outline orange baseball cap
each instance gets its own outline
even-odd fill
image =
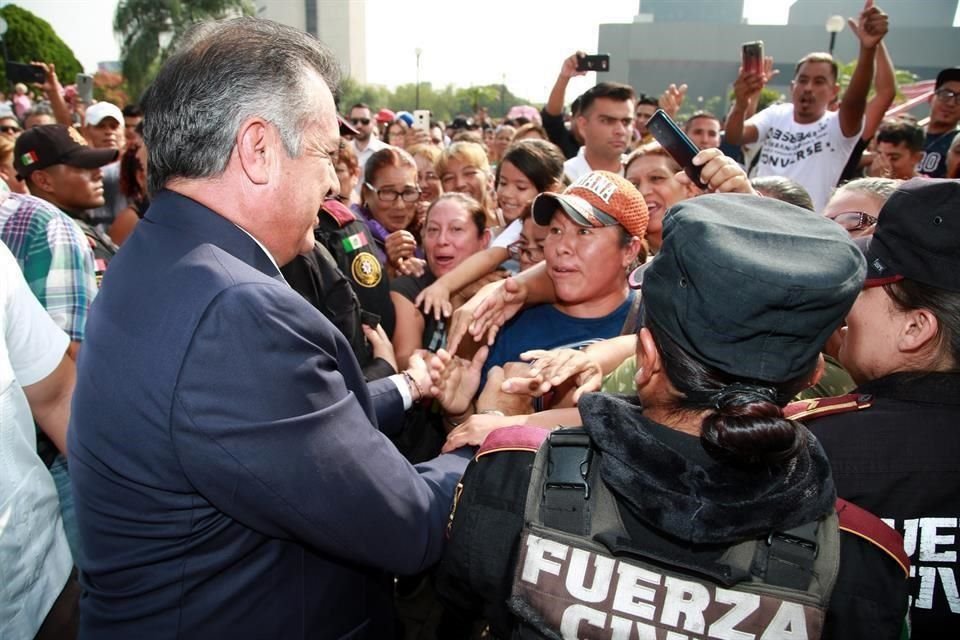
[[[540,225],[548,225],[558,208],[568,215],[578,225],[586,227],[602,227],[620,225],[631,235],[642,239],[645,235],[649,215],[643,197],[633,185],[621,176],[608,171],[593,171],[581,177],[561,193],[543,193],[537,196],[532,205],[534,221]]]

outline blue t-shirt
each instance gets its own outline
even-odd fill
[[[498,335],[484,366],[481,390],[490,368],[510,362],[520,361],[520,354],[531,349],[576,348],[593,342],[619,336],[627,318],[635,293],[631,291],[625,301],[615,310],[608,315],[596,318],[582,318],[569,316],[550,304],[536,306],[525,310],[505,325]]]

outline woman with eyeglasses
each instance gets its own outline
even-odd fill
[[[421,194],[418,184],[416,163],[406,151],[392,146],[376,151],[369,159],[365,167],[365,181],[361,190],[364,218],[369,228],[380,260],[391,278],[406,273],[421,274],[423,269],[422,253],[419,249],[416,237],[408,229],[413,221]]]
[[[888,178],[871,177],[854,180],[846,183],[836,189],[824,208],[823,215],[844,227],[852,238],[868,236],[873,234],[880,210],[902,181]]]

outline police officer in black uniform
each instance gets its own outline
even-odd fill
[[[904,624],[907,565],[899,536],[874,517],[836,499],[828,462],[819,444],[801,424],[785,418],[782,407],[822,372],[821,347],[849,310],[864,280],[864,258],[840,227],[788,204],[757,196],[705,195],[679,203],[665,218],[663,248],[644,273],[645,323],[638,335],[637,400],[590,393],[578,403],[584,430],[555,430],[541,447],[543,433],[528,427],[510,427],[491,433],[465,474],[451,518],[450,542],[438,575],[438,592],[459,615],[483,615],[497,637],[570,638],[701,637],[896,638]],[[840,534],[843,529],[857,529],[865,536]]]
[[[902,531],[913,567],[910,580],[912,638],[942,638],[960,628],[960,429],[960,180],[914,179],[902,185],[885,203],[866,253],[868,269],[866,285],[849,314],[838,358],[859,385],[850,396],[820,402],[805,413],[809,428],[821,440],[832,466],[838,495],[872,511]]]

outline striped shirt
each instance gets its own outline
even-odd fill
[[[69,216],[50,203],[31,196],[10,193],[0,195],[0,238],[14,255],[31,290],[57,325],[67,333],[72,341],[82,342],[89,307],[97,291],[93,253],[88,239]]]

